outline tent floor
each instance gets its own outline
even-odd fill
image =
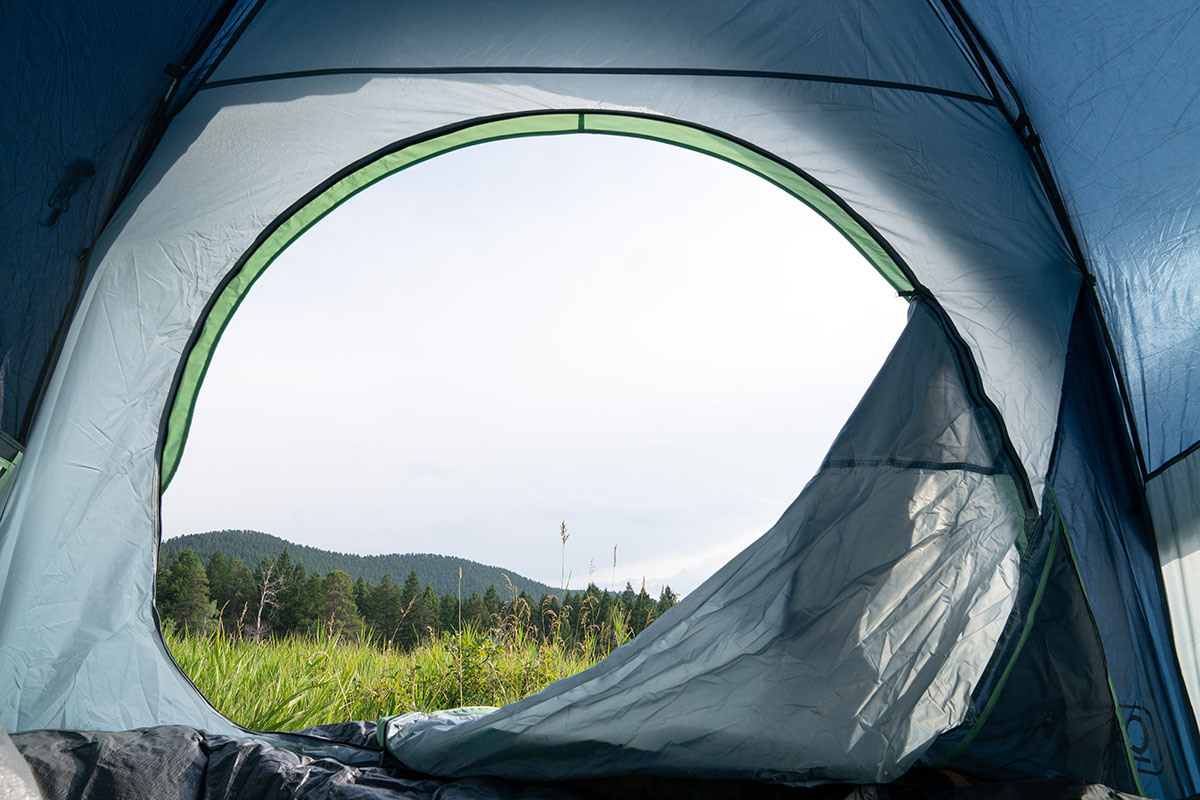
[[[12,743],[28,763],[44,797],[77,800],[116,800],[154,798],[226,800],[272,797],[304,799],[399,798],[425,800],[583,800],[656,798],[775,800],[909,800],[1113,800],[1130,797],[1103,786],[1053,781],[973,784],[958,775],[932,770],[914,770],[897,782],[884,785],[828,785],[804,789],[758,783],[635,776],[537,784],[490,778],[443,780],[410,773],[398,766],[351,767],[330,759],[314,759],[253,739],[209,735],[185,726],[164,726],[123,732],[35,731],[11,735]],[[341,737],[357,731],[365,742],[374,725],[360,723],[314,731]]]

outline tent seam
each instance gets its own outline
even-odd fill
[[[1036,616],[1041,604],[1057,552],[1061,531],[1056,518],[1053,534],[1036,591],[1015,648],[991,693],[988,701],[965,737],[951,753],[937,763],[936,767],[943,767],[959,756],[969,748],[988,720],[998,701],[1012,672],[1036,621]]]
[[[207,82],[196,91],[257,83],[308,78],[350,75],[380,76],[391,75],[409,76],[521,74],[692,77],[726,77],[840,84],[929,94],[966,101],[985,106],[996,106],[994,99],[961,91],[901,82],[842,76],[775,71],[724,69],[631,67],[552,67],[515,65],[511,66],[414,67],[363,67],[302,70],[240,77]]]
[[[1082,575],[1069,531],[1052,487],[1048,485],[1047,489],[1053,502],[1056,516],[1056,526],[1061,523],[1067,547],[1066,551],[1070,559],[1072,568],[1079,583],[1097,641],[1104,668],[1106,681],[1113,704],[1113,713],[1119,729],[1137,794],[1145,796],[1145,792],[1133,753],[1131,742],[1121,711],[1120,703],[1108,664],[1103,642],[1100,638],[1087,588]]]

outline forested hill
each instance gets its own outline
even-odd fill
[[[361,577],[369,584],[376,584],[389,573],[395,583],[403,584],[410,572],[416,571],[422,585],[430,584],[438,595],[456,594],[458,590],[458,569],[462,566],[462,592],[464,598],[475,592],[482,596],[492,584],[503,598],[509,594],[508,586],[503,576],[507,575],[517,589],[537,598],[547,594],[559,594],[559,590],[508,570],[465,559],[431,554],[395,554],[366,556],[340,553],[292,543],[273,535],[254,531],[224,530],[204,533],[189,534],[164,541],[161,547],[160,566],[165,569],[181,551],[191,549],[205,562],[214,551],[220,550],[226,558],[240,558],[252,571],[263,558],[277,558],[286,547],[293,563],[300,563],[310,572],[315,571],[325,575],[335,570],[343,570],[353,581]]]

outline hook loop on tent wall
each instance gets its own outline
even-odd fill
[[[1031,120],[1026,112],[1023,109],[1020,114],[1013,123],[1013,127],[1024,146],[1028,150],[1032,150],[1039,147],[1040,143],[1040,138],[1034,129]]]
[[[63,177],[58,183],[47,201],[47,206],[50,210],[44,219],[39,221],[42,226],[49,228],[57,224],[59,217],[69,209],[69,202],[80,186],[87,179],[93,177],[96,173],[94,164],[89,160],[80,158],[74,161],[68,166]]]

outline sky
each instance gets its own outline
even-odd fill
[[[411,167],[358,194],[299,238],[261,277],[231,320],[206,375],[179,470],[162,500],[164,537],[225,528],[261,530],[301,544],[352,553],[435,552],[497,565],[555,586],[621,588],[628,582],[656,595],[664,584],[685,595],[773,524],[807,482],[902,330],[906,303],[831,226],[799,201],[750,172],[705,155],[650,141],[617,136],[570,135],[506,140],[465,148]]]

